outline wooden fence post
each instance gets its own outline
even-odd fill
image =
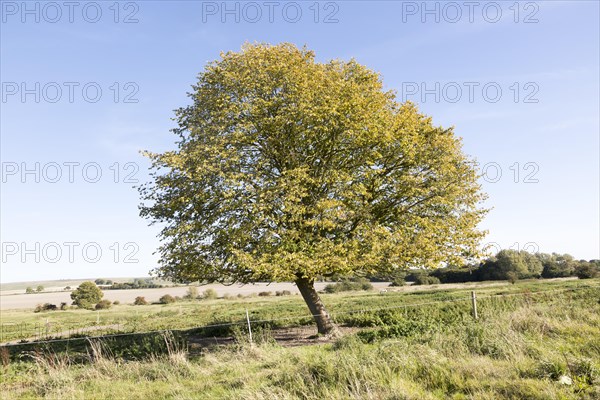
[[[249,340],[251,346],[253,343],[251,328],[251,327],[248,310],[246,308],[246,314],[248,327],[249,333]]]
[[[476,321],[478,319],[477,304],[475,291],[472,291],[471,293],[472,307],[473,316]]]

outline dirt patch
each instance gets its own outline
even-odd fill
[[[309,326],[299,327],[277,329],[270,332],[270,336],[280,345],[284,347],[293,347],[331,343],[335,341],[336,337],[317,336],[315,327]],[[235,337],[204,337],[190,336],[188,339],[190,353],[195,353],[200,352],[206,349],[231,345],[236,344]],[[347,327],[341,326],[337,328],[342,335],[352,334],[360,330],[355,327]]]

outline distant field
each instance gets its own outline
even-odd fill
[[[14,282],[8,283],[0,283],[0,294],[8,294],[4,292],[12,293],[17,291],[20,292],[24,292],[28,286],[34,289],[40,285],[44,286],[46,291],[61,290],[67,286],[76,287],[85,281],[93,281],[98,278],[89,278],[85,279],[80,279],[49,280],[41,281]],[[109,279],[116,282],[131,282],[135,279],[148,279],[149,277],[131,277],[109,278],[111,277],[102,279]],[[168,282],[163,282],[156,280],[159,284],[171,284]]]
[[[21,309],[32,309],[39,304],[50,303],[58,305],[63,301],[70,305],[72,301],[68,290],[60,292],[46,292],[30,294],[7,292],[0,293],[0,310]],[[186,286],[171,287],[148,289],[108,290],[104,290],[104,298],[113,301],[117,300],[123,303],[133,303],[136,297],[141,296],[145,297],[147,301],[152,302],[158,301],[161,296],[168,294],[175,296],[184,296],[188,289],[187,285]],[[239,294],[246,295],[255,294],[262,291],[274,291],[288,290],[298,294],[296,286],[290,283],[257,283],[257,284],[224,286],[219,284],[200,286],[198,290],[202,291],[210,288],[216,290],[220,297],[227,294],[234,296]],[[317,288],[321,290],[327,283],[317,283]],[[375,286],[386,286],[390,283],[382,283]],[[74,289],[78,286],[71,286]]]

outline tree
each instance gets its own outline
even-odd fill
[[[27,294],[31,294],[35,293],[34,289],[31,287],[27,287],[25,293]]]
[[[389,273],[412,266],[438,267],[447,261],[457,265],[477,253],[478,242],[484,234],[475,228],[486,212],[478,206],[485,196],[480,192],[474,161],[466,157],[452,128],[437,127],[411,103],[399,104],[393,92],[384,91],[380,75],[354,61],[316,62],[314,52],[288,44],[272,45],[245,45],[240,52],[223,53],[220,60],[208,64],[190,94],[193,104],[176,111],[178,127],[172,131],[179,137],[176,150],[159,154],[146,152],[152,163],[152,181],[139,188],[142,200],[140,214],[155,223],[164,223],[157,275],[180,282],[225,282],[290,281],[295,282],[317,324],[319,333],[330,333],[335,328],[313,284],[318,276]]]
[[[102,291],[97,287],[95,283],[90,281],[86,281],[79,285],[79,287],[73,291],[70,295],[74,305],[76,305],[81,308],[92,308],[100,301],[103,296]]]
[[[39,293],[44,291],[44,286],[42,285],[38,285],[36,289],[37,292]]]
[[[542,263],[538,257],[526,251],[521,251],[506,249],[497,253],[496,256],[488,259],[481,268],[481,272],[482,279],[501,280],[509,280],[509,273],[514,273],[518,279],[537,277],[541,275],[543,268]]]
[[[577,264],[571,255],[567,254],[560,255],[562,254],[553,253],[552,255],[546,254],[538,254],[543,266],[542,277],[547,278],[555,278],[573,276],[575,268]]]
[[[576,276],[580,279],[589,279],[594,278],[600,274],[600,269],[597,264],[592,262],[580,261],[575,269]]]

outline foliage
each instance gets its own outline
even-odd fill
[[[167,304],[174,303],[176,300],[176,298],[168,294],[164,294],[166,295],[161,296],[159,300],[159,303],[163,304]]]
[[[31,294],[35,293],[34,289],[30,287],[27,287],[25,293],[27,294]]]
[[[189,287],[188,288],[186,294],[184,297],[185,299],[189,299],[190,300],[198,298],[199,296],[198,288],[195,286],[191,286]]]
[[[373,285],[365,279],[360,279],[355,281],[347,280],[342,281],[337,283],[325,285],[324,292],[329,293],[334,293],[346,291],[371,290],[373,289]]]
[[[515,284],[519,278],[518,279],[518,275],[515,272],[511,271],[510,271],[506,273],[506,277],[509,283],[510,282],[511,284]]]
[[[575,272],[576,276],[580,279],[589,279],[594,278],[600,275],[600,268],[597,264],[591,263],[587,263],[583,262],[575,268]]]
[[[106,299],[103,299],[95,305],[95,309],[97,310],[110,309],[112,305],[112,302]]]
[[[147,305],[148,303],[145,298],[146,297],[141,296],[137,296],[134,301],[134,305]]]
[[[481,234],[475,227],[485,213],[477,207],[482,198],[473,162],[462,153],[460,141],[450,129],[437,127],[412,104],[399,105],[393,92],[385,92],[379,75],[354,61],[316,62],[314,53],[288,44],[274,45],[246,45],[240,53],[229,52],[202,71],[192,94],[193,105],[177,110],[179,149],[161,154],[147,153],[152,162],[155,181],[139,188],[143,201],[140,215],[166,224],[161,234],[159,275],[177,280],[233,282],[294,281],[300,276],[309,278],[336,273],[347,275],[359,271],[391,270],[412,265],[439,266],[441,261],[458,261],[475,254]]]
[[[95,283],[90,281],[86,281],[79,285],[79,287],[70,294],[71,299],[73,300],[73,304],[81,308],[93,308],[95,304],[99,302],[103,296],[102,291],[97,287]]]
[[[480,271],[482,275],[483,279],[494,279],[503,280],[508,279],[507,273],[511,272],[515,273],[518,279],[522,279],[536,277],[540,277],[543,270],[543,266],[540,258],[526,251],[520,251],[508,249],[502,250],[493,258],[486,260]]]
[[[36,293],[37,292],[39,293],[44,291],[44,286],[42,285],[38,285],[36,289]]]
[[[202,295],[202,299],[208,300],[217,299],[218,297],[217,293],[214,289],[210,288],[205,290],[204,291]]]
[[[276,296],[288,296],[293,294],[288,290],[283,290],[281,291],[276,291]]]
[[[405,286],[406,284],[405,278],[401,277],[397,277],[392,280],[390,286],[395,287]]]
[[[44,311],[54,311],[58,310],[58,307],[54,304],[49,303],[45,303],[45,304],[42,305],[42,304],[37,305],[35,309],[34,310],[36,313]]]
[[[110,287],[106,287],[107,290],[128,290],[135,289],[156,288],[161,288],[164,286],[159,284],[154,283],[152,279],[149,278],[145,279],[141,279],[137,278],[132,282],[112,282]]]
[[[437,277],[433,276],[429,276],[425,274],[420,274],[415,276],[414,285],[426,285],[439,284],[441,283],[439,279]]]

